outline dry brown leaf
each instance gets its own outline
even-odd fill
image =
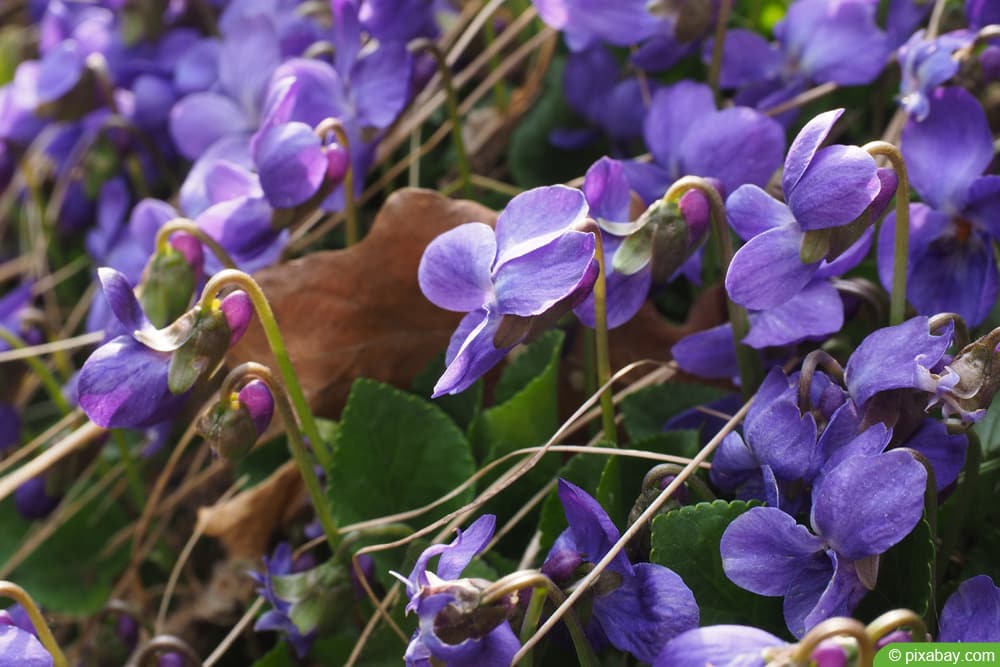
[[[222,542],[230,559],[247,559],[256,561],[265,554],[272,534],[277,527],[292,517],[304,508],[305,496],[304,484],[294,461],[290,460],[277,469],[263,482],[229,500],[210,507],[203,507],[198,510],[198,525],[205,535],[217,538]]]
[[[366,238],[349,249],[319,252],[264,270],[255,275],[272,305],[299,379],[313,409],[322,416],[337,416],[355,378],[371,378],[405,388],[444,349],[463,314],[439,309],[424,298],[417,281],[417,267],[426,245],[440,234],[463,223],[477,221],[494,225],[497,213],[475,202],[449,199],[431,190],[408,188],[392,193],[377,215]],[[227,359],[232,366],[249,360],[276,367],[259,324],[255,322]]]

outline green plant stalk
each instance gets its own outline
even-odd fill
[[[906,609],[896,609],[882,614],[867,626],[866,631],[872,641],[876,643],[890,633],[904,626],[911,628],[911,637],[917,642],[925,642],[929,640],[923,620],[913,611]]]
[[[890,307],[890,326],[896,326],[905,320],[909,237],[909,186],[907,169],[900,151],[892,144],[882,141],[874,141],[862,146],[864,150],[874,157],[884,157],[889,160],[897,176],[895,233],[893,255],[893,274]]]
[[[496,107],[501,113],[505,113],[507,109],[507,95],[503,80],[498,80],[493,86],[493,90]],[[484,22],[484,31],[487,48],[491,48],[496,38],[496,30],[492,18]],[[490,73],[495,72],[499,67],[500,63],[500,59],[498,55],[493,55],[489,60]]]
[[[471,184],[471,168],[462,133],[462,125],[459,110],[457,94],[450,68],[446,61],[445,56],[434,42],[425,38],[420,38],[412,41],[409,45],[411,51],[424,51],[430,54],[436,61],[446,96],[447,110],[452,127],[452,135],[463,193],[468,197],[472,195]]]
[[[599,272],[594,287],[595,335],[596,368],[597,386],[603,388],[600,398],[603,431],[605,439],[613,443],[617,443],[617,431],[615,420],[614,406],[611,387],[607,385],[611,378],[609,339],[607,320],[607,282],[606,265],[601,230],[594,232],[596,241],[595,254],[598,262]]]
[[[522,644],[536,631],[538,626],[547,596],[547,590],[544,588],[535,588],[532,593],[527,610],[523,619],[519,637]],[[520,663],[525,667],[533,667],[533,652],[529,652],[524,657]]]
[[[561,605],[566,598],[563,592],[547,575],[535,570],[526,570],[512,573],[495,582],[484,591],[479,605],[488,605],[515,591],[530,587],[535,590],[532,594],[532,603],[534,603],[535,592],[541,590],[557,605]],[[583,627],[573,610],[569,609],[562,619],[567,627],[576,651],[580,667],[599,667],[600,663],[584,632]],[[522,627],[521,640],[522,646],[532,635],[526,635]],[[538,618],[532,624],[537,626]]]
[[[721,101],[719,86],[724,45],[728,22],[732,7],[732,0],[721,0],[717,20],[708,80],[717,104]]]
[[[157,252],[163,252],[168,246],[171,235],[177,232],[183,232],[192,236],[208,247],[224,267],[235,270],[238,266],[225,249],[213,238],[188,218],[176,218],[164,224],[157,232],[154,246]]]
[[[696,189],[702,192],[709,201],[711,230],[715,240],[723,282],[733,255],[732,238],[726,219],[725,206],[717,190],[703,178],[691,176],[685,176],[675,182],[663,197],[666,202],[675,203],[689,190]],[[749,322],[746,310],[731,300],[726,293],[726,309],[732,328],[736,356],[741,382],[741,390],[745,400],[753,395],[763,378],[761,363],[756,351],[740,342],[749,334]]]
[[[61,386],[52,373],[44,363],[36,357],[26,357],[25,361],[39,378],[47,393],[63,415],[68,414],[72,409],[63,394]],[[7,328],[0,326],[0,338],[9,344],[13,349],[22,349],[28,347],[22,338]]]
[[[29,616],[40,642],[53,658],[53,667],[68,667],[68,661],[54,637],[49,627],[34,600],[23,588],[9,581],[0,581],[0,596],[6,597],[13,600],[22,606]]]
[[[352,246],[360,240],[360,228],[357,215],[357,205],[355,199],[355,178],[350,141],[343,125],[339,120],[332,118],[327,118],[318,125],[315,130],[323,141],[327,132],[333,132],[338,142],[343,148],[347,155],[347,163],[342,185],[344,191],[345,203],[344,211],[346,224],[345,231],[345,242],[347,246]]]
[[[140,513],[141,513],[145,505],[145,495],[143,483],[128,444],[119,428],[112,431],[112,436],[117,446],[125,472],[130,494]]]
[[[220,389],[220,395],[224,400],[237,382],[251,377],[259,379],[267,384],[283,422],[287,436],[288,445],[305,485],[307,493],[332,551],[336,549],[341,537],[336,521],[333,516],[305,444],[299,422],[288,399],[288,392],[267,366],[254,362],[248,362],[234,368],[225,379]]]
[[[202,294],[200,306],[206,308],[224,287],[232,286],[244,290],[248,295],[260,320],[267,342],[273,354],[289,398],[306,436],[309,440],[317,460],[324,469],[330,469],[331,454],[321,436],[314,417],[297,377],[272,309],[261,288],[251,276],[238,270],[225,269],[212,276],[206,284]]]

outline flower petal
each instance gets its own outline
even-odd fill
[[[760,463],[769,465],[778,479],[789,481],[804,479],[811,468],[817,455],[817,429],[814,416],[810,413],[801,414],[794,400],[780,400],[774,402],[769,408],[746,425],[744,435],[749,446]]]
[[[601,505],[581,488],[561,478],[558,481],[558,494],[575,543],[589,562],[596,563],[606,555],[620,536],[620,532]],[[633,569],[624,552],[619,552],[608,568],[625,575],[632,575]]]
[[[547,244],[554,238],[585,219],[588,212],[588,207],[583,193],[577,189],[557,185],[532,189],[513,198],[499,215],[496,225],[496,234],[498,251],[494,269],[498,270],[505,262],[528,253]]]
[[[580,289],[588,289],[596,277],[595,238],[592,233],[571,231],[563,234],[547,244],[515,257],[501,265],[494,275],[496,295],[501,313],[529,316],[542,314],[556,304]]]
[[[906,451],[891,451],[875,456],[861,456],[848,459],[829,472],[820,484],[814,487],[811,521],[814,527],[841,556],[855,560],[884,553],[908,535],[922,517],[927,477],[926,469]]]
[[[292,208],[304,203],[316,194],[323,182],[326,172],[327,162],[320,138],[310,126],[298,121],[271,126],[263,130],[255,143],[254,157],[258,168],[261,187],[270,204],[276,208]]]
[[[173,107],[170,114],[170,132],[178,149],[183,156],[193,160],[199,157],[218,140],[227,135],[250,131],[253,127],[242,109],[232,99],[213,92],[199,92],[187,96],[178,101]]]
[[[956,480],[964,464],[968,440],[963,434],[949,434],[946,426],[939,419],[927,418],[916,432],[902,446],[913,449],[926,457],[933,467],[937,491],[941,492]]]
[[[881,190],[881,181],[878,177],[876,165],[871,155],[856,146],[833,145],[819,150],[806,171],[792,190],[785,192],[789,206],[802,229],[809,230],[840,226],[850,223],[864,212],[873,202]]]
[[[711,90],[707,85],[688,81],[682,81],[667,88],[657,91],[652,100],[644,125],[644,136],[648,147],[657,162],[668,171],[673,179],[683,176],[681,169],[681,145],[692,129],[704,119],[715,114],[716,108]]]
[[[754,627],[733,625],[714,625],[689,630],[670,641],[663,649],[653,663],[653,667],[704,667],[709,664],[718,667],[764,667],[765,663],[764,655],[766,650],[784,646],[785,642],[776,636]]]
[[[774,228],[795,224],[795,219],[789,207],[768,194],[757,185],[744,185],[735,190],[726,200],[726,210],[728,222],[740,237],[745,241]]]
[[[707,378],[729,379],[738,375],[738,370],[733,339],[732,326],[727,323],[715,327],[688,335],[676,343],[671,349],[671,355],[683,371],[697,376]]]
[[[418,279],[422,292],[433,303],[439,307],[460,312],[475,310],[491,300],[492,282],[490,271],[496,252],[496,240],[492,228],[482,223],[466,223],[440,235],[428,245],[421,259],[418,271]]]
[[[799,255],[803,234],[794,224],[769,230],[754,237],[738,250],[734,255],[725,279],[726,290],[733,301],[749,309],[761,310],[781,305],[796,295],[808,282],[818,267],[818,263],[803,264]]]
[[[751,328],[743,343],[758,349],[765,347],[786,345],[809,339],[825,337],[842,329],[844,318],[844,308],[840,295],[830,282],[825,280],[814,280],[786,302],[773,308],[749,313]]]
[[[593,217],[613,222],[624,222],[629,220],[629,212],[631,201],[630,186],[621,162],[607,157],[603,157],[590,167],[586,173],[582,188]]]
[[[941,613],[938,642],[983,642],[1000,640],[1000,590],[986,574],[966,579],[948,599]]]
[[[12,625],[0,625],[0,667],[52,667],[54,663],[52,656],[32,634]]]
[[[432,398],[447,394],[460,393],[473,384],[487,371],[503,359],[510,348],[499,349],[494,346],[493,339],[498,329],[501,317],[494,304],[493,308],[485,306],[471,312],[465,316],[452,336],[446,355],[447,368],[435,385]]]
[[[843,113],[845,109],[836,109],[819,114],[808,122],[800,131],[790,146],[785,160],[782,178],[782,189],[786,196],[794,189],[812,162],[815,155],[832,130],[833,126]]]

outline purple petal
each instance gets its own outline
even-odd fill
[[[653,662],[654,667],[704,667],[709,664],[718,667],[765,667],[765,651],[785,646],[785,642],[776,636],[754,627],[731,625],[716,625],[693,629],[683,633],[668,643]]]
[[[986,175],[975,180],[970,187],[963,215],[988,232],[995,239],[1000,238],[1000,176],[992,175]]]
[[[526,254],[545,245],[572,226],[583,222],[588,212],[586,200],[582,192],[576,189],[558,185],[529,190],[514,197],[500,214],[496,223],[497,255],[494,267],[497,271],[507,261]]]
[[[721,88],[740,88],[757,82],[769,80],[778,76],[785,59],[783,54],[763,37],[753,31],[742,29],[731,29],[726,32],[723,50],[720,84]]]
[[[912,119],[908,121],[901,134],[901,150],[906,161],[909,178],[914,188],[928,204],[937,209],[953,213],[961,210],[965,204],[969,187],[991,162],[993,154],[992,140],[985,113],[976,98],[962,88],[942,88],[930,93],[930,112],[925,120],[918,123]]]
[[[254,271],[275,261],[287,236],[271,226],[272,210],[262,198],[244,197],[219,203],[208,208],[196,219],[196,223],[210,236],[219,242],[230,254],[238,266],[248,271]],[[208,260],[215,261],[211,256]]]
[[[726,201],[726,210],[728,222],[742,239],[747,241],[758,235],[775,228],[795,224],[795,219],[788,206],[768,194],[757,185],[744,185],[733,191]]]
[[[103,292],[113,313],[130,334],[135,331],[151,326],[134,293],[132,285],[124,275],[114,269],[106,267],[102,267],[97,270]]]
[[[955,482],[964,464],[968,440],[963,434],[949,434],[946,426],[937,419],[927,418],[916,432],[902,446],[913,449],[926,457],[931,463],[934,473],[937,490],[940,492]]]
[[[507,667],[520,647],[520,643],[507,621],[500,625],[479,639],[469,638],[457,644],[449,644],[438,639],[433,631],[433,617],[426,617],[421,616],[420,637],[433,657],[443,664],[459,666],[463,665],[489,667]]]
[[[880,329],[868,335],[855,350],[848,362],[845,372],[845,382],[852,397],[858,405],[862,405],[877,392],[893,389],[915,388],[919,385],[917,367],[929,369],[939,362],[951,344],[950,330],[943,335],[932,335],[928,328],[928,318],[923,316],[913,318],[899,325]]]
[[[261,187],[270,204],[276,208],[292,208],[307,201],[316,194],[323,182],[326,171],[327,163],[320,138],[311,127],[303,123],[292,122],[269,127],[262,132],[255,145],[254,157],[258,167]]]
[[[243,197],[261,197],[263,193],[258,175],[245,167],[225,159],[218,159],[205,175],[205,187],[209,200],[212,204],[224,202]]]
[[[950,222],[949,216],[935,210],[924,203],[909,204],[909,223],[910,231],[908,239],[908,273],[923,263],[921,259],[932,242],[944,233]],[[891,211],[887,215],[881,227],[877,252],[879,278],[885,288],[891,292],[896,224],[896,211]]]
[[[490,307],[484,306],[469,313],[461,322],[452,337],[446,355],[447,368],[434,387],[433,398],[446,394],[460,393],[470,386],[491,368],[502,360],[510,348],[499,349],[494,346],[493,339],[498,329],[501,317],[495,306]]]
[[[803,71],[815,82],[833,82],[843,85],[861,85],[870,83],[884,69],[890,50],[887,38],[875,23],[875,5],[865,0],[839,2],[831,4],[825,0],[801,0],[790,7],[786,18],[788,39],[786,43],[801,45],[799,63]]]
[[[736,107],[707,115],[694,124],[683,138],[679,148],[680,162],[683,175],[693,175],[715,178],[722,182],[726,192],[732,192],[741,185],[750,184],[765,186],[777,169],[781,166],[785,144],[785,134],[783,128],[774,120],[750,108]]]
[[[991,0],[965,0],[965,10],[966,16],[971,27],[978,29],[990,24],[996,24],[1000,23],[1000,8]]]
[[[437,575],[443,579],[448,580],[457,579],[476,555],[483,551],[493,536],[496,522],[495,515],[487,514],[480,517],[464,531],[458,531],[458,535],[450,545],[447,550],[442,552],[437,569]]]
[[[575,543],[588,562],[597,563],[608,553],[620,536],[620,532],[606,512],[596,500],[576,485],[560,478],[558,482],[558,494]],[[608,567],[624,576],[632,576],[633,568],[624,552],[620,551]]]
[[[813,462],[817,455],[817,429],[814,417],[811,413],[801,414],[794,400],[780,400],[775,402],[753,420],[747,423],[744,434],[747,442],[759,462],[770,466],[778,479],[790,481],[804,479],[813,466]]]
[[[539,315],[578,290],[589,290],[596,277],[597,264],[595,258],[596,239],[591,232],[566,232],[548,244],[511,259],[499,267],[494,275],[496,295],[501,313],[523,316]]]
[[[1000,590],[988,575],[979,575],[964,581],[949,598],[941,612],[938,642],[995,642],[1000,640]]]
[[[648,204],[662,197],[675,179],[666,169],[654,163],[642,163],[631,160],[621,162],[632,189]]]
[[[176,103],[170,113],[170,132],[178,149],[183,156],[193,160],[200,156],[219,139],[230,134],[237,134],[251,130],[252,126],[242,109],[229,98],[214,92],[204,92],[188,95]]]
[[[823,542],[803,526],[797,524],[793,517],[778,509],[769,507],[754,507],[739,516],[725,529],[720,544],[723,567],[728,578],[742,588],[761,595],[781,596],[803,576],[803,570],[823,550]]]
[[[209,194],[208,177],[220,161],[231,162],[248,171],[255,167],[249,148],[249,135],[238,134],[224,137],[211,146],[192,166],[180,190],[179,197],[179,208],[186,216],[194,218],[214,203]]]
[[[738,369],[733,338],[732,326],[728,323],[686,336],[671,348],[671,355],[682,370],[696,376],[707,378],[729,379],[738,375]]]
[[[841,558],[831,550],[827,550],[822,567],[819,561],[815,562],[789,590],[784,600],[784,614],[788,628],[795,636],[800,638],[814,626],[822,621],[835,616],[849,616],[857,604],[867,591],[858,578],[853,563]]]
[[[645,302],[648,295],[652,277],[652,264],[647,264],[644,268],[629,276],[612,270],[607,274],[606,289],[607,324],[610,329],[623,325],[635,315]],[[591,328],[595,327],[594,295],[592,289],[580,304],[574,308],[574,312],[583,324]],[[614,255],[617,250],[624,241],[624,237],[616,237],[602,231],[606,267],[611,267]]]
[[[833,145],[817,151],[810,165],[791,191],[786,191],[789,206],[801,227],[806,230],[820,229],[839,226],[850,223],[868,208],[881,190],[881,182],[878,177],[874,159],[866,152],[855,146]]]
[[[403,44],[381,44],[376,51],[358,61],[351,71],[351,89],[356,105],[359,122],[363,125],[381,129],[389,126],[403,109],[408,99],[410,84],[411,55]]]
[[[272,419],[275,404],[273,395],[265,382],[256,379],[243,386],[238,394],[239,402],[245,406],[255,426],[257,433],[261,434],[266,430]]]
[[[37,83],[37,98],[40,103],[45,103],[57,101],[72,90],[82,78],[85,67],[84,59],[86,55],[75,41],[71,40],[59,44],[56,48],[45,55],[41,60]]]
[[[806,172],[820,147],[826,139],[836,122],[844,114],[844,109],[836,109],[819,114],[808,122],[800,131],[790,146],[785,162],[782,177],[782,190],[787,194],[794,190],[800,180]]]
[[[132,210],[128,224],[130,236],[139,242],[142,247],[150,254],[154,251],[155,239],[160,228],[167,222],[175,218],[179,217],[179,213],[169,204],[160,200],[148,198],[139,201]]]
[[[466,223],[437,237],[427,247],[421,259],[418,271],[418,279],[422,292],[433,303],[439,307],[460,312],[472,311],[489,302],[493,292],[492,279],[490,271],[496,252],[496,241],[493,229],[482,223]]]
[[[713,456],[710,477],[712,484],[724,491],[733,492],[752,477],[756,476],[759,472],[760,466],[753,453],[738,433],[730,432],[725,437]]]
[[[655,93],[644,124],[644,134],[647,146],[657,162],[669,171],[673,179],[686,175],[681,173],[681,144],[692,129],[703,119],[715,113],[715,102],[710,88],[706,85],[689,81],[682,81]]]
[[[208,90],[218,80],[218,62],[220,47],[220,42],[212,39],[205,39],[192,46],[179,58],[173,71],[174,85],[179,94],[186,94]]]
[[[619,66],[611,52],[602,45],[569,54],[563,73],[563,87],[566,100],[575,111],[591,122],[597,122],[602,115],[603,97],[617,83],[619,76]]]
[[[262,126],[279,122],[299,121],[314,127],[327,117],[342,118],[350,105],[345,96],[345,84],[341,77],[328,63],[314,59],[294,58],[281,64],[274,72],[262,114]]]
[[[875,456],[849,458],[827,474],[821,483],[814,488],[811,520],[814,527],[838,553],[852,561],[883,553],[903,539],[919,521],[923,513],[927,474],[926,469],[905,451],[891,451]]]
[[[770,230],[754,237],[738,250],[734,255],[725,279],[726,290],[733,301],[749,309],[761,310],[781,305],[800,292],[816,271],[818,263],[804,264],[799,257],[803,234],[794,224]]]
[[[629,220],[629,210],[631,201],[630,186],[621,162],[607,157],[603,157],[590,167],[586,173],[582,188],[593,217],[614,222],[623,222]]]
[[[54,662],[52,657],[32,634],[12,625],[0,625],[0,667],[52,667]]]
[[[130,428],[150,426],[161,421],[178,407],[183,397],[171,395],[167,383],[170,355],[152,350],[127,336],[120,336],[98,348],[87,360],[80,371],[78,383],[79,404],[95,424],[107,428]]]
[[[612,645],[621,650],[627,651],[643,662],[653,662],[666,643],[677,635],[698,626],[699,611],[693,594],[678,575],[666,567],[649,563],[640,563],[634,566],[634,576],[623,576],[621,586],[607,595],[597,595],[593,602],[593,613]]]
[[[219,80],[222,89],[247,113],[253,113],[261,108],[267,83],[272,73],[282,60],[278,38],[272,21],[264,16],[240,22],[239,38],[223,40],[218,62]]]
[[[814,280],[786,302],[775,307],[749,313],[751,328],[749,333],[741,342],[757,349],[766,347],[786,345],[809,339],[825,337],[842,329],[844,318],[844,308],[840,295],[830,282],[825,280]]]
[[[814,486],[821,484],[827,473],[833,470],[843,462],[853,457],[864,456],[875,456],[882,453],[888,445],[893,432],[880,423],[876,423],[854,438],[845,433],[838,433],[841,424],[834,424],[834,430],[828,438],[825,431],[819,443],[823,460],[822,468],[818,471],[814,481]],[[844,426],[857,424],[856,414],[844,413],[843,408],[834,416],[849,415]]]

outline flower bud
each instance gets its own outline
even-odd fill
[[[14,497],[15,506],[18,511],[25,519],[32,520],[42,519],[48,516],[54,510],[61,500],[61,496],[53,496],[48,493],[46,477],[42,475],[31,479],[22,484],[15,490]]]
[[[191,388],[204,373],[213,371],[222,361],[229,348],[238,341],[248,327],[253,311],[252,305],[246,292],[236,291],[219,300],[214,300],[210,306],[197,312],[190,336],[172,355],[168,375],[168,387],[174,395],[180,394]]]
[[[245,407],[254,423],[258,435],[264,434],[273,416],[275,404],[273,395],[265,382],[255,379],[245,385],[238,394],[238,399],[241,405]]]
[[[267,428],[273,415],[274,400],[268,387],[263,381],[253,380],[236,393],[232,393],[227,400],[221,401],[198,422],[198,431],[209,443],[215,453],[228,460],[237,460],[245,456],[253,446],[257,439]]]
[[[348,152],[340,144],[334,143],[324,147],[327,163],[327,168],[326,177],[329,183],[337,184],[343,181],[350,165]]]
[[[848,663],[848,656],[844,647],[839,644],[836,640],[824,640],[819,645],[812,653],[810,657],[816,667],[847,667]]]
[[[447,581],[437,579],[436,586],[433,582],[422,594],[427,598],[438,595],[445,595],[452,598],[452,602],[441,609],[434,617],[434,633],[445,643],[456,645],[468,639],[481,639],[513,616],[518,611],[517,592],[504,596],[495,603],[487,606],[481,604],[483,591],[493,583],[479,579],[462,579]]]
[[[165,251],[155,253],[150,264],[140,301],[142,306],[151,322],[158,327],[162,327],[180,317],[188,308],[203,262],[200,242],[187,234],[176,234]],[[193,246],[188,240],[194,241]]]
[[[222,299],[220,308],[224,314],[231,333],[229,345],[235,345],[248,328],[254,311],[252,303],[246,292],[238,290],[231,293]]]

